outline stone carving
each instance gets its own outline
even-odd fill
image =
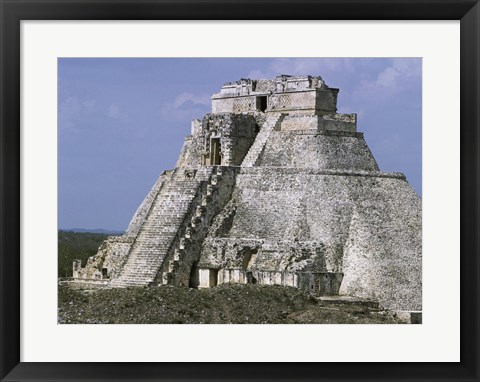
[[[287,109],[290,108],[291,100],[289,95],[287,94],[279,94],[281,95],[277,95],[270,97],[269,102],[268,109],[271,110],[279,110],[287,108]]]
[[[255,98],[253,97],[241,97],[243,98],[238,98],[234,99],[233,104],[233,109],[234,113],[240,113],[246,111],[254,111],[255,109]]]

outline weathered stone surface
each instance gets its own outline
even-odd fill
[[[337,89],[329,88],[320,77],[298,77],[281,75],[273,80],[241,80],[226,84],[212,98],[212,113],[192,122],[191,135],[186,138],[175,169],[161,175],[135,214],[125,234],[119,238],[107,240],[83,269],[74,263],[74,274],[80,280],[111,280],[110,286],[162,284],[183,285],[205,288],[224,283],[254,283],[297,287],[318,295],[342,294],[375,300],[385,307],[397,311],[422,311],[421,282],[421,200],[409,185],[403,174],[381,172],[361,133],[357,131],[356,114],[336,114]]]
[[[117,272],[125,260],[134,239],[126,235],[122,236],[111,236],[99,247],[97,255],[88,259],[87,263],[82,269],[80,260],[75,260],[73,267],[73,277],[75,278],[87,280],[97,280],[114,278],[117,276]]]
[[[313,133],[307,134],[311,131],[293,131],[289,132],[279,131],[275,131],[270,136],[263,153],[258,162],[258,166],[265,167],[285,167],[334,170],[335,169],[373,171],[378,171],[378,166],[363,138],[362,134],[354,133],[342,133],[338,132],[330,133]]]
[[[201,121],[197,120],[193,122],[192,135],[186,138],[176,165],[177,169],[179,167],[197,168],[203,166],[211,166],[221,164],[225,166],[239,166],[247,153],[255,138],[259,128],[257,120],[254,116],[246,114],[224,114],[207,114]]]
[[[225,84],[218,93],[212,96],[212,113],[227,113],[277,112],[294,114],[329,114],[336,112],[338,89],[330,88],[325,84],[321,77],[280,75],[273,80],[260,80],[242,79],[238,81]]]

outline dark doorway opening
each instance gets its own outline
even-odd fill
[[[216,286],[218,283],[218,270],[214,269],[210,269],[209,274],[209,281],[210,287]]]
[[[199,284],[199,272],[196,263],[194,263],[191,268],[189,280],[189,287],[192,288],[198,288]]]
[[[221,147],[220,138],[212,138],[211,140],[210,155],[210,165],[221,165],[221,154],[220,156]]]
[[[252,264],[252,260],[254,260],[255,256],[258,252],[258,249],[256,248],[252,248],[254,249],[247,248],[243,254],[242,265],[242,269],[245,270],[250,270],[250,268]]]
[[[249,284],[255,284],[257,283],[257,279],[253,276],[253,272],[252,271],[248,271],[244,274],[246,275],[246,283]]]
[[[106,268],[102,268],[102,277],[103,279],[108,278],[108,269]]]
[[[261,97],[257,97],[257,108],[264,113],[267,108],[267,96],[259,96]]]

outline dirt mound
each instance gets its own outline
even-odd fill
[[[400,323],[400,320],[385,312],[360,304],[349,304],[326,301],[321,301],[295,288],[275,286],[225,284],[207,289],[194,289],[164,286],[160,287],[140,287],[120,289],[81,290],[70,288],[66,285],[59,285],[58,312],[58,322],[64,324],[196,324],[233,324],[346,323]]]

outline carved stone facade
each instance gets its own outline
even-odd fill
[[[361,133],[357,131],[356,114],[336,114],[337,89],[329,88],[320,77],[307,76],[299,77],[281,75],[272,80],[241,80],[226,84],[212,98],[212,113],[192,122],[191,135],[186,138],[175,168],[162,174],[136,212],[125,234],[121,237],[108,239],[83,269],[78,262],[74,262],[74,278],[85,283],[101,280],[113,287],[172,284],[203,288],[227,282],[273,284],[298,287],[317,295],[344,294],[373,299],[389,309],[412,311],[421,311],[421,201],[402,174],[381,172]]]
[[[244,79],[231,83],[224,84],[219,93],[212,95],[212,113],[232,112],[230,113],[279,112],[293,114],[315,114],[319,115],[335,113],[338,89],[328,87],[320,77],[305,76],[301,77],[282,75],[273,80],[256,80]]]

